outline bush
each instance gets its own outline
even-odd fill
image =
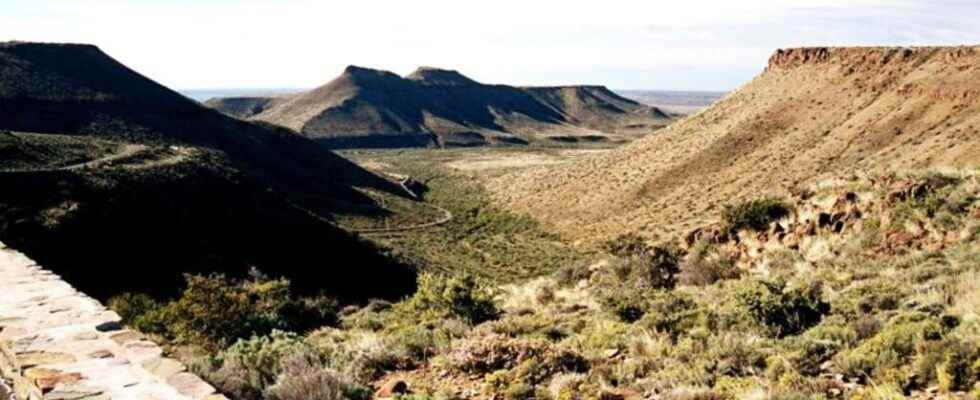
[[[622,259],[630,260],[635,272],[641,274],[640,278],[648,286],[655,289],[673,289],[676,283],[675,275],[679,272],[680,251],[676,246],[668,245],[648,246],[643,239],[635,235],[628,234],[621,236],[615,240],[607,242],[604,246],[607,251]]]
[[[784,282],[774,281],[759,280],[750,282],[736,292],[736,299],[739,305],[745,309],[748,314],[755,322],[764,327],[768,334],[775,337],[783,337],[797,334],[808,328],[817,324],[830,309],[829,305],[821,300],[822,291],[820,284],[814,284],[804,287],[787,290]]]
[[[980,378],[980,351],[975,343],[966,343],[954,340],[945,351],[941,361],[936,367],[937,380],[940,388],[943,392],[964,391],[969,390]]]
[[[704,242],[700,242],[692,248],[688,255],[681,264],[679,278],[680,283],[685,285],[702,286],[710,285],[720,280],[735,279],[739,277],[741,273],[735,265],[730,259],[713,254],[708,244]]]
[[[107,304],[108,308],[120,315],[122,323],[130,326],[144,333],[157,334],[165,334],[167,331],[167,321],[166,311],[162,303],[145,294],[139,293],[123,293],[108,300]]]
[[[332,369],[325,368],[314,353],[307,352],[296,352],[282,360],[282,373],[274,385],[267,388],[264,393],[266,400],[369,400],[372,394],[368,388],[357,384],[348,377]]]
[[[296,353],[313,351],[311,347],[295,334],[276,331],[267,336],[256,336],[246,340],[240,340],[230,347],[193,365],[192,369],[222,391],[238,399],[261,399],[265,389],[275,383],[283,371],[282,361],[286,357]]]
[[[919,348],[926,346],[927,342],[940,340],[948,329],[936,318],[922,314],[914,314],[897,316],[877,334],[857,347],[846,352],[839,354],[836,360],[844,373],[850,376],[862,379],[868,376],[884,376],[885,373],[898,367],[907,366]]]
[[[206,276],[196,275],[185,275],[186,286],[177,299],[166,304],[162,304],[143,294],[125,294],[109,300],[110,307],[117,311],[126,323],[143,332],[161,334],[181,342],[198,345],[216,351],[239,339],[268,334],[274,330],[295,331],[303,332],[337,322],[337,301],[325,296],[297,298],[291,294],[289,281],[284,279],[270,280],[236,281],[218,273]]]
[[[678,271],[679,251],[671,247],[660,246],[648,248],[641,254],[615,260],[608,269],[602,271],[596,286],[596,293],[602,306],[626,322],[633,322],[640,319],[646,314],[650,301],[661,293],[673,289],[676,283],[675,275]]]
[[[223,275],[215,274],[210,276],[186,275],[187,285],[179,298],[169,305],[172,326],[170,329],[176,338],[200,344],[213,349],[224,347],[228,343],[236,339],[269,332],[275,327],[272,318],[271,308],[275,307],[274,298],[282,294],[282,282],[274,282],[261,288],[255,297],[246,289],[235,283]]]
[[[655,331],[667,333],[674,338],[699,326],[701,322],[702,311],[690,297],[684,294],[673,292],[664,292],[651,297],[647,304],[647,313],[639,323]]]
[[[107,302],[108,308],[116,312],[121,318],[124,323],[129,324],[136,318],[143,315],[152,310],[159,308],[161,304],[150,296],[140,293],[125,293],[112,297]]]
[[[788,215],[791,211],[791,206],[781,200],[773,198],[767,198],[748,201],[739,204],[726,206],[722,213],[723,231],[729,234],[735,234],[740,230],[747,229],[759,231],[767,229],[769,224]]]
[[[422,315],[424,319],[434,319],[459,318],[471,324],[477,324],[497,318],[499,313],[495,300],[495,290],[489,285],[478,280],[470,274],[466,274],[448,277],[431,273],[426,273],[419,276],[418,281],[418,290],[408,302],[409,311]]]
[[[399,351],[390,345],[385,338],[373,332],[357,331],[344,331],[333,328],[325,328],[315,332],[308,337],[308,342],[322,354],[327,367],[361,382],[368,382],[378,379],[387,371],[394,369],[399,365],[400,359]]]

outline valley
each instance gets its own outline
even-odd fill
[[[482,84],[452,70],[424,67],[409,75],[352,66],[326,85],[297,93],[211,99],[206,107],[120,64],[95,46],[10,42],[0,44],[0,188],[0,226],[5,284],[18,288],[16,301],[0,299],[0,372],[41,395],[83,393],[73,398],[105,398],[109,393],[73,385],[84,378],[138,391],[98,373],[106,368],[163,370],[202,390],[191,397],[211,400],[466,399],[965,399],[980,395],[980,113],[977,84],[980,49],[973,47],[869,48],[799,48],[775,51],[761,74],[730,94],[634,93],[654,105],[644,105],[596,85],[525,87]],[[98,316],[86,334],[114,351],[69,351],[72,363],[48,354],[49,347],[81,338],[66,334],[72,316],[83,311]],[[57,286],[72,308],[36,293],[36,279]],[[138,345],[106,338],[121,330]],[[150,351],[156,364],[132,363]]]

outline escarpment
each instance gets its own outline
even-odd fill
[[[980,51],[975,47],[879,48],[807,48],[776,51],[764,72],[705,111],[615,151],[561,167],[545,167],[504,175],[488,185],[500,203],[553,225],[565,234],[589,241],[607,239],[621,233],[635,231],[651,237],[691,229],[718,212],[722,205],[748,198],[789,194],[795,187],[839,174],[857,174],[885,169],[972,168],[980,165],[980,102],[976,101],[980,83]]]

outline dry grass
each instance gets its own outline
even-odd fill
[[[980,52],[977,48],[915,49],[831,49],[825,61],[783,63],[777,56],[772,66],[750,83],[704,111],[623,148],[569,165],[536,168],[505,175],[487,185],[499,203],[549,223],[571,238],[597,242],[633,231],[648,237],[684,232],[717,215],[722,205],[767,195],[787,195],[790,188],[829,177],[887,168],[974,167],[980,164],[980,106],[977,99],[977,69],[962,67],[978,63]]]

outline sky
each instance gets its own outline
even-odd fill
[[[805,46],[889,45],[894,46],[980,44],[980,7],[977,0],[823,0],[494,0],[488,1],[392,0],[0,0],[0,40],[90,43],[143,74],[175,89],[265,88],[311,88],[327,82],[351,64],[408,74],[420,65],[455,69],[481,82],[526,85],[601,84],[615,89],[732,90],[762,71],[770,55],[778,48]]]

